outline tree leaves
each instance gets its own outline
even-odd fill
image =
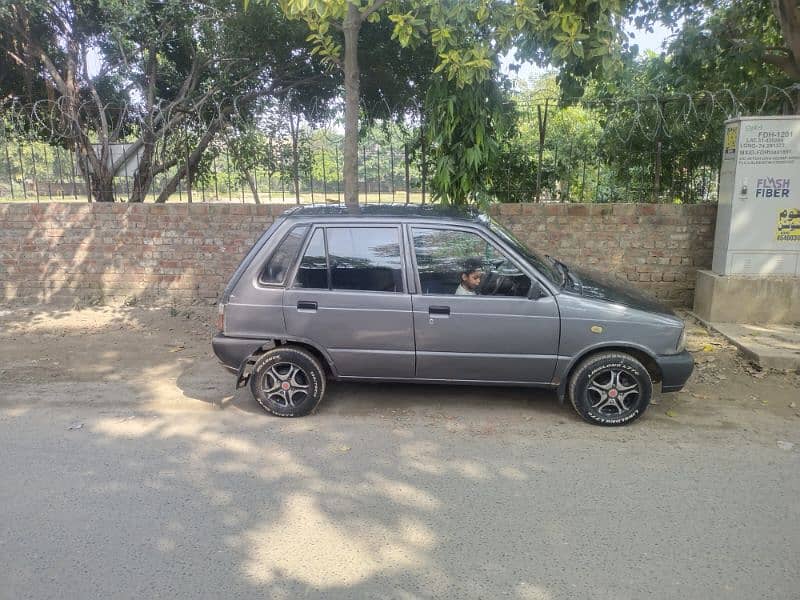
[[[382,12],[392,25],[390,39],[405,48],[418,46],[424,38],[433,48],[437,61],[432,73],[442,78],[428,92],[425,105],[430,117],[429,138],[436,162],[433,183],[438,196],[454,202],[464,202],[486,196],[488,167],[497,155],[499,133],[508,119],[500,108],[498,80],[499,56],[514,49],[520,58],[533,58],[540,63],[550,62],[582,77],[602,69],[612,69],[617,65],[623,13],[634,5],[616,0],[579,1],[569,0],[551,5],[528,0],[461,0],[457,2],[437,2],[430,0],[381,1],[369,0],[358,10],[377,19]],[[305,19],[311,32],[307,40],[314,45],[314,53],[330,63],[341,64],[341,36],[331,30],[346,27],[347,0],[281,0],[281,6],[288,17]],[[349,155],[356,140],[348,138]],[[351,165],[344,170],[352,175],[355,171]]]

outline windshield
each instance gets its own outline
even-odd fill
[[[493,219],[489,221],[490,229],[498,235],[518,253],[527,259],[530,263],[539,272],[553,283],[560,286],[564,278],[555,268],[554,264],[551,265],[545,258],[530,249],[520,241],[509,231]]]

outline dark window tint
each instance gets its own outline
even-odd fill
[[[317,229],[314,234],[301,260],[296,278],[296,287],[315,289],[328,289],[327,266],[326,259],[324,233],[323,229]]]
[[[261,282],[267,284],[282,284],[284,281],[288,272],[296,257],[308,230],[308,226],[300,226],[292,229],[284,238],[272,254],[265,266],[260,279]]]
[[[331,289],[394,292],[403,292],[399,236],[398,228],[379,228],[327,228],[328,252],[331,271]]]

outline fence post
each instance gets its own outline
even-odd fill
[[[45,163],[47,169],[46,174],[47,172],[47,180],[48,200],[52,200],[52,192],[51,171],[52,171],[47,151],[47,144],[45,144],[43,149],[44,153],[44,157]]]
[[[662,142],[659,140],[657,140],[656,145],[655,168],[654,178],[653,201],[657,201],[660,195],[661,175],[661,158]]]
[[[322,165],[323,185],[323,201],[327,204],[327,179],[325,157],[325,149],[324,146],[321,150]]]
[[[376,154],[377,160],[376,158],[377,170],[377,182],[378,202],[380,205],[381,201],[381,185],[380,162],[380,144],[376,143]]]
[[[36,198],[36,202],[39,203],[40,199],[37,170],[36,167],[36,158],[34,153],[33,142],[30,142],[30,154],[32,161],[32,165],[34,182],[34,186]]]
[[[597,158],[596,169],[596,177],[595,192],[593,200],[594,202],[598,201],[600,188],[599,189],[600,177],[601,163],[599,151],[599,147],[596,151]]]
[[[583,158],[582,171],[581,194],[580,198],[583,203],[585,195],[586,173],[586,157],[584,154]]]
[[[392,203],[394,204],[395,200],[395,196],[394,161],[394,155],[393,146],[391,138],[391,134],[389,132],[388,138],[390,153],[390,165],[391,179],[390,181],[392,197]]]
[[[185,162],[186,166],[187,188],[187,201],[190,205],[193,201],[192,190],[192,175],[190,167],[189,154],[188,143],[185,146]],[[127,180],[127,172],[126,174],[126,182]]]
[[[230,161],[228,143],[228,136],[226,135],[225,153],[226,161],[226,176],[228,192],[228,196],[229,202],[232,202],[231,174],[230,165]]]
[[[539,140],[537,174],[536,187],[536,202],[540,202],[541,188],[541,177],[543,157],[543,149],[546,136],[547,121],[549,104],[549,99],[546,99],[545,104],[544,116],[542,113],[541,104],[537,104],[537,115]]]
[[[364,203],[368,203],[368,187],[367,174],[366,151],[366,143],[362,144],[362,149],[364,182]]]
[[[13,201],[15,198],[14,192],[13,177],[13,171],[9,153],[8,146],[7,138],[4,133],[4,146],[6,161],[8,169],[8,173],[11,197]]]
[[[282,146],[279,150],[280,167],[279,165],[280,174],[279,180],[281,188],[281,199],[282,203],[286,203],[285,192],[285,183],[284,179],[285,175],[285,161],[284,156],[283,149]]]
[[[404,144],[404,159],[405,181],[405,194],[406,198],[405,203],[408,204],[410,203],[410,180],[409,163],[408,144],[406,141]]]
[[[64,201],[64,189],[63,168],[60,150],[59,146],[55,146],[56,158],[56,163],[58,166],[59,181],[60,187],[60,192],[61,200]]]
[[[273,171],[274,164],[273,143],[273,138],[270,132],[268,147],[267,174],[268,198],[269,198],[268,202],[271,203],[272,191],[272,187],[271,183]]]
[[[569,147],[567,162],[566,189],[566,195],[565,202],[571,202],[571,188],[572,166],[573,144],[571,140]]]
[[[337,177],[336,181],[337,187],[337,203],[341,204],[341,174],[339,156],[338,142],[335,147],[335,153],[336,171]]]
[[[27,186],[25,178],[25,174],[22,150],[21,144],[18,142],[17,148],[20,167],[21,176],[23,192],[23,197],[27,202]]]
[[[69,151],[71,167],[72,184],[73,190],[73,195],[76,202],[78,201],[77,190],[77,173],[75,161],[75,154],[77,150],[73,151]]]
[[[427,166],[427,149],[423,126],[420,127],[421,146],[421,177],[422,197],[421,202],[424,206],[426,199]]]

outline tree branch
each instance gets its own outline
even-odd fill
[[[59,72],[57,68],[45,50],[36,42],[32,40],[29,40],[30,47],[34,52],[42,61],[48,73],[53,80],[57,88],[61,94],[66,96],[68,92],[66,83]]]
[[[786,74],[792,77],[800,79],[800,67],[798,67],[789,55],[763,54],[762,59],[765,63],[770,64],[779,68]]]
[[[25,67],[27,67],[27,65],[23,59],[9,49],[6,49],[6,54],[20,66]]]
[[[368,18],[372,14],[379,10],[388,0],[375,0],[372,6],[361,14],[361,20],[362,22]]]

